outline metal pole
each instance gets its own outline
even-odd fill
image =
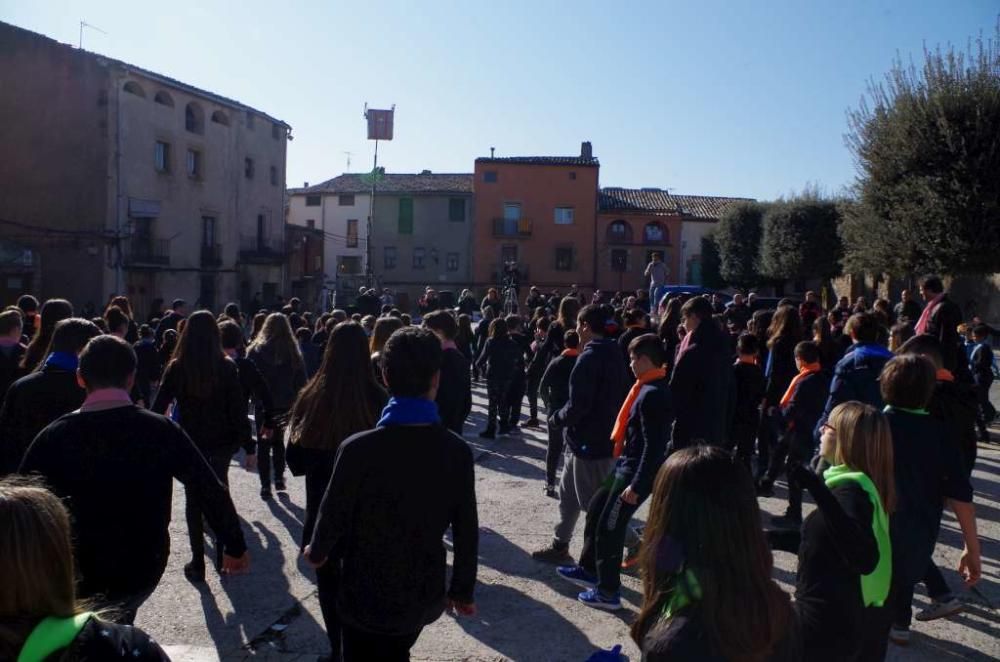
[[[371,239],[374,215],[374,203],[376,192],[376,186],[378,175],[377,157],[378,151],[378,141],[376,138],[375,143],[374,161],[372,175],[372,188],[370,198],[370,206],[367,225],[366,246],[366,273],[367,287],[375,287],[372,263]]]

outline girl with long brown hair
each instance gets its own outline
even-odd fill
[[[68,301],[63,299],[48,299],[41,307],[40,316],[41,320],[38,332],[34,335],[26,349],[21,364],[22,372],[27,373],[33,372],[41,368],[46,357],[49,352],[49,348],[56,324],[65,319],[73,317],[74,311],[72,304]]]
[[[247,400],[243,395],[236,364],[224,354],[218,325],[211,311],[201,310],[191,315],[183,326],[172,358],[167,365],[152,410],[163,415],[173,403],[173,416],[191,438],[222,482],[228,484],[228,468],[233,455],[239,447],[250,445],[251,432],[247,415]],[[188,494],[185,511],[193,560],[184,567],[185,576],[192,582],[204,582],[204,529],[201,507],[196,498]],[[216,544],[217,553],[216,566],[221,567],[222,545]]]
[[[285,462],[284,432],[287,415],[299,392],[306,382],[306,367],[299,345],[293,333],[288,317],[282,313],[273,313],[268,316],[247,351],[247,357],[257,367],[268,387],[273,402],[272,417],[274,424],[271,435],[258,434],[257,451],[258,470],[261,486],[260,496],[267,501],[272,498],[272,476],[274,488],[279,492],[287,490],[284,478]]]
[[[872,406],[851,400],[834,408],[827,422],[821,426],[820,455],[832,466],[820,476],[802,465],[791,467],[789,473],[813,494],[817,509],[806,518],[801,529],[795,605],[800,621],[805,660],[823,661],[882,660],[886,653],[889,614],[884,606],[888,596],[893,569],[888,517],[894,512],[896,500],[892,436],[887,418]],[[794,551],[797,531],[790,534],[775,534],[772,540],[776,548]]]
[[[757,470],[760,475],[769,464],[771,448],[775,446],[781,433],[781,419],[779,403],[798,371],[796,366],[794,353],[795,347],[802,339],[801,321],[797,309],[790,305],[781,305],[774,314],[767,329],[767,338],[766,345],[768,352],[764,367],[766,387],[762,413],[762,423],[758,438],[759,460]],[[770,485],[761,475],[758,493],[764,496],[774,495]]]
[[[393,316],[379,318],[376,322],[374,330],[369,342],[369,349],[370,359],[376,380],[381,386],[385,386],[381,372],[381,353],[390,336],[397,330],[403,327],[404,325],[401,319]]]
[[[651,507],[639,561],[643,579],[643,605],[631,631],[647,662],[683,659],[716,662],[769,662],[799,659],[795,623],[789,598],[771,578],[773,559],[760,525],[760,515],[750,474],[742,464],[720,447],[697,445],[672,454],[658,472],[651,497]]]
[[[333,470],[334,460],[341,441],[354,434],[374,427],[389,397],[375,379],[368,350],[368,339],[359,323],[343,322],[335,326],[329,337],[320,368],[301,391],[291,409],[288,425],[289,446],[288,455],[289,466],[295,475],[306,475],[306,517],[303,529],[302,548],[311,540],[321,501]],[[337,577],[333,564],[328,563],[316,570],[320,604],[334,659],[340,660],[340,627],[335,608]]]
[[[0,481],[0,552],[0,648],[0,660],[118,660],[165,661],[170,660],[159,646],[138,628],[106,622],[77,601],[69,514],[61,501],[49,491],[19,478]],[[62,642],[54,633],[68,635]]]

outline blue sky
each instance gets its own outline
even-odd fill
[[[1000,9],[994,0],[792,2],[787,0],[656,2],[527,1],[481,2],[413,2],[267,1],[154,3],[130,1],[0,0],[0,19],[76,45],[81,19],[108,32],[84,31],[84,47],[240,100],[288,122],[294,129],[288,155],[288,184],[315,183],[345,171],[348,150],[354,172],[371,168],[372,144],[366,141],[362,110],[365,101],[377,108],[397,104],[395,141],[380,146],[380,163],[393,172],[465,172],[494,145],[499,156],[576,154],[582,140],[592,140],[603,186],[666,187],[678,193],[773,198],[813,184],[835,193],[855,177],[853,162],[843,140],[846,110],[858,104],[870,78],[881,78],[897,55],[919,58],[924,45],[964,44],[981,33],[991,37]]]

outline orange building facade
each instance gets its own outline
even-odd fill
[[[660,189],[639,189],[605,188],[600,191],[596,230],[597,248],[597,287],[605,291],[633,292],[649,287],[649,279],[643,274],[654,253],[658,253],[669,269],[668,283],[677,283],[682,264],[680,247],[682,223],[682,216],[667,191]]]
[[[574,283],[590,289],[596,286],[599,270],[595,257],[597,250],[596,234],[599,163],[592,155],[590,143],[583,143],[580,157],[527,157],[481,158],[476,160],[474,173],[475,221],[473,230],[472,257],[474,288],[498,287],[505,264],[516,263],[523,291],[531,284],[546,289],[565,289]]]

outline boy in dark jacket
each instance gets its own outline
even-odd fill
[[[565,348],[560,355],[551,360],[542,377],[539,388],[539,393],[548,412],[554,412],[564,407],[569,399],[570,376],[579,355],[579,347],[580,339],[575,330],[569,330],[563,335]],[[544,490],[545,495],[551,498],[556,498],[556,485],[555,481],[559,458],[562,454],[564,446],[563,429],[553,426],[548,426],[548,445],[546,453],[546,482]]]
[[[584,347],[571,373],[569,399],[566,405],[549,416],[548,425],[563,429],[568,448],[559,489],[560,515],[551,546],[533,553],[534,559],[561,565],[573,564],[568,548],[579,515],[586,508],[614,465],[612,454],[611,432],[627,389],[626,377],[619,348],[613,339],[605,336],[610,321],[600,306],[592,304],[581,309],[577,319],[577,330]]]
[[[505,422],[502,411],[507,397],[521,350],[519,346],[509,337],[507,323],[504,318],[495,318],[489,325],[489,337],[482,350],[476,364],[484,374],[487,382],[488,405],[487,428],[478,435],[484,439],[495,439],[496,433],[497,418],[500,417],[501,425]]]
[[[529,428],[540,428],[540,423],[538,416],[538,399],[540,383],[549,362],[550,358],[545,342],[551,320],[547,317],[542,317],[535,321],[533,332],[533,340],[530,345],[530,353],[527,371],[527,392],[529,407],[529,419],[523,426]]]
[[[754,449],[754,443],[760,420],[760,409],[766,386],[763,371],[758,363],[758,353],[759,343],[756,337],[748,333],[743,333],[737,340],[738,359],[733,368],[736,395],[730,440],[735,456],[750,470]],[[763,472],[763,467],[758,470]]]
[[[26,349],[21,340],[23,329],[23,321],[21,312],[16,308],[10,308],[0,313],[0,402],[2,402],[4,395],[11,384],[23,374],[20,367],[20,363]]]
[[[975,345],[970,354],[969,361],[969,366],[976,389],[978,404],[978,412],[976,423],[979,433],[979,440],[987,443],[990,439],[987,427],[996,417],[996,410],[990,400],[989,394],[994,378],[993,372],[994,362],[993,352],[988,342],[989,330],[985,325],[979,324],[972,329],[972,337]]]
[[[231,321],[223,321],[219,326],[223,352],[236,363],[243,396],[253,408],[255,421],[258,425],[259,430],[258,434],[262,437],[270,437],[274,427],[274,405],[270,390],[262,375],[254,363],[242,355],[245,349],[243,333],[239,326]],[[245,465],[248,470],[256,467],[256,442],[251,438],[244,442],[243,447],[246,456]]]
[[[153,332],[150,326],[144,324],[139,329],[139,340],[132,346],[137,358],[137,364],[134,391],[136,404],[142,407],[149,408],[153,401],[153,390],[159,381],[162,370],[159,353],[156,348]]]
[[[655,334],[646,334],[633,339],[629,347],[631,370],[637,378],[618,415],[612,435],[616,460],[613,471],[594,495],[588,507],[583,548],[579,565],[559,567],[557,571],[561,576],[588,589],[577,597],[579,601],[589,606],[609,610],[621,609],[620,590],[620,574],[623,547],[630,518],[651,492],[654,478],[665,457],[673,416],[662,343]]]
[[[948,503],[955,513],[965,544],[958,568],[968,586],[974,585],[981,576],[980,546],[978,541],[972,487],[962,467],[959,453],[946,425],[930,416],[926,409],[932,398],[935,386],[935,369],[931,361],[921,356],[901,355],[887,363],[880,378],[880,385],[892,433],[897,507],[890,521],[893,558],[892,571],[892,604],[888,605],[893,617],[890,638],[896,644],[907,645],[910,637],[911,607],[915,585],[925,577],[938,536],[944,503]]]
[[[819,350],[815,343],[807,341],[798,343],[795,348],[795,360],[798,371],[780,402],[780,411],[782,431],[766,475],[762,481],[762,491],[770,492],[774,481],[783,469],[786,459],[798,463],[812,457],[814,449],[813,432],[829,394],[829,376],[821,370]],[[794,476],[788,476],[788,506],[784,516],[771,519],[777,525],[798,528],[802,522],[802,486]]]
[[[471,411],[472,404],[470,363],[459,350],[455,342],[458,331],[458,326],[453,314],[446,310],[439,310],[431,313],[424,317],[423,324],[434,333],[441,343],[443,351],[440,381],[436,401],[443,426],[462,436],[465,421]]]
[[[522,332],[524,322],[516,313],[506,317],[510,339],[515,343],[519,350],[513,370],[511,380],[500,416],[500,434],[520,434],[519,423],[522,404],[527,388],[526,366],[532,355],[531,344],[533,340]]]

